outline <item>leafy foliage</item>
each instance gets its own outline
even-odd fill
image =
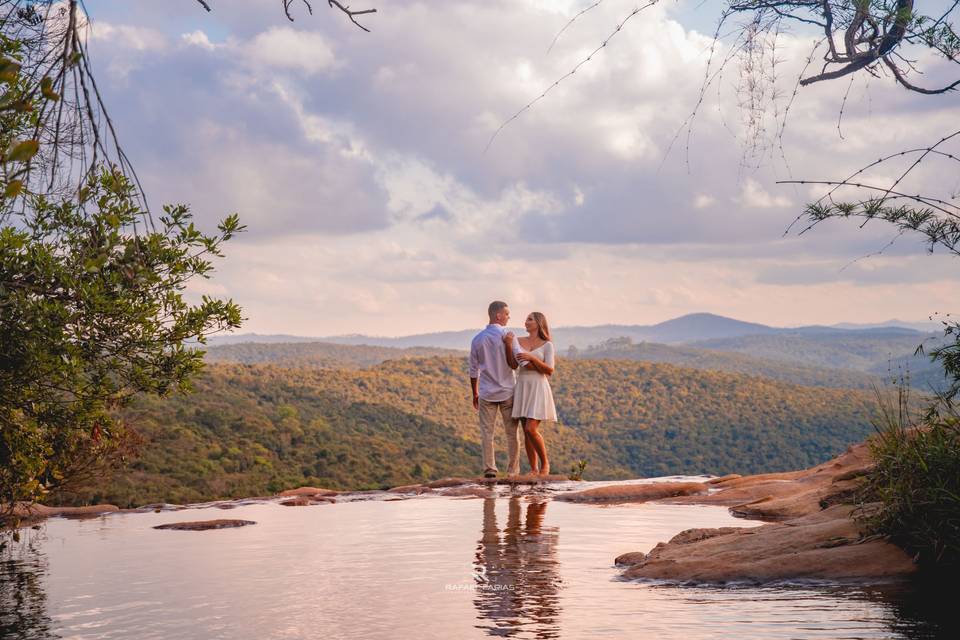
[[[235,215],[224,219],[217,234],[205,235],[195,227],[186,206],[168,207],[157,222],[141,207],[131,182],[115,168],[105,167],[89,175],[78,190],[34,191],[28,170],[43,145],[30,137],[43,103],[60,99],[44,78],[38,84],[21,72],[18,60],[23,43],[3,36],[0,40],[0,117],[3,127],[0,136],[0,331],[0,505],[39,499],[50,489],[81,479],[125,453],[131,440],[115,413],[139,392],[163,395],[185,387],[202,365],[202,351],[187,341],[240,325],[240,308],[232,302],[205,297],[196,305],[184,300],[184,289],[191,280],[210,276],[213,258],[221,255],[221,245],[242,229]]]
[[[876,461],[875,469],[868,475],[862,496],[865,501],[878,503],[875,512],[866,511],[865,521],[872,530],[890,536],[892,540],[915,556],[923,566],[945,569],[960,564],[960,417],[955,412],[933,417],[924,422],[914,420],[908,404],[908,393],[899,386],[896,401],[881,397],[882,419],[876,423],[878,434],[871,440],[871,450]]]
[[[137,401],[124,415],[146,443],[140,457],[110,479],[59,499],[72,502],[105,501],[126,505],[168,501],[181,502],[269,494],[292,486],[315,485],[344,490],[396,486],[451,475],[475,475],[480,459],[477,419],[469,401],[465,360],[451,357],[391,360],[370,369],[290,369],[264,365],[210,365],[196,382],[198,394],[159,401],[148,397]],[[805,388],[747,376],[628,361],[561,361],[553,383],[562,424],[548,425],[544,432],[553,462],[562,469],[587,459],[589,479],[614,479],[682,473],[758,472],[792,469],[824,461],[869,434],[873,397],[864,391]],[[503,467],[503,435],[498,435],[498,454]]]
[[[567,356],[582,359],[618,359],[665,363],[700,369],[741,373],[808,386],[870,389],[877,381],[876,376],[856,371],[807,365],[775,359],[752,356],[747,353],[727,352],[684,345],[667,345],[650,342],[635,343],[629,338],[618,338],[581,350],[570,350]],[[774,336],[759,336],[763,342],[776,344],[778,339]]]
[[[207,350],[205,357],[206,362],[252,364],[271,364],[286,368],[325,368],[329,369],[370,367],[388,360],[416,357],[446,356],[461,355],[462,351],[428,347],[416,347],[400,348],[365,345],[349,345],[320,342],[270,343],[243,342],[235,344],[212,346]]]

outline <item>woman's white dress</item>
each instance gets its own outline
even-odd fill
[[[548,376],[537,371],[526,363],[521,362],[518,370],[514,395],[512,417],[517,418],[528,418],[540,420],[557,421],[557,415],[552,392]],[[549,341],[533,350],[527,351],[520,346],[519,341],[515,336],[513,343],[513,349],[514,355],[523,352],[528,352],[535,356],[551,367],[555,367],[554,345]]]

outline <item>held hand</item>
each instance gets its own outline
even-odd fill
[[[474,395],[472,401],[473,407],[476,411],[477,410],[479,409],[479,399],[477,395]]]
[[[525,362],[530,362],[534,360],[534,357],[530,353],[524,352],[520,352],[515,356],[518,361]]]

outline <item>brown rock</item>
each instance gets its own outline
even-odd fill
[[[319,496],[300,496],[282,501],[279,504],[283,506],[308,506],[318,504],[330,504],[336,501],[334,500]]]
[[[430,488],[420,484],[412,484],[410,485],[404,485],[391,488],[387,490],[390,493],[416,494],[418,495],[426,491],[430,491]]]
[[[120,510],[117,506],[108,504],[92,505],[77,507],[54,507],[32,503],[19,502],[14,505],[9,514],[15,520],[19,520],[21,525],[26,525],[50,517],[60,516],[70,518],[92,518],[109,513],[119,512]]]
[[[493,479],[479,478],[478,482],[483,484],[520,485],[530,484],[531,485],[560,482],[568,482],[569,478],[559,474],[550,474],[543,476],[537,474],[529,473],[516,476],[509,476]]]
[[[642,502],[677,496],[682,496],[708,492],[708,486],[703,483],[679,482],[662,482],[658,483],[602,486],[581,491],[558,494],[554,499],[575,502]]]
[[[198,531],[239,527],[256,524],[254,521],[233,519],[216,519],[214,520],[171,523],[154,526],[153,529],[168,530],[179,530]]]
[[[314,487],[298,487],[300,488],[289,489],[276,494],[281,497],[312,496],[320,495],[323,496],[336,496],[339,492],[327,489]]]
[[[683,531],[671,538],[668,544],[687,544],[715,537],[732,534],[744,529],[740,527],[721,527],[719,528],[696,528]]]
[[[908,556],[896,546],[883,540],[861,538],[858,528],[850,516],[853,506],[837,505],[817,513],[781,523],[768,524],[755,528],[727,528],[725,533],[703,537],[701,533],[683,532],[670,542],[657,545],[642,562],[631,566],[622,574],[628,578],[701,583],[747,582],[758,583],[795,579],[866,580],[904,578],[916,572],[917,568]]]
[[[479,487],[451,487],[440,491],[440,495],[451,497],[474,497],[487,498],[494,497],[495,493],[491,489]]]
[[[188,508],[182,505],[166,503],[152,503],[129,509],[122,509],[123,512],[151,512],[174,511],[183,510]]]
[[[423,486],[434,489],[464,485],[474,483],[474,479],[458,477],[452,477],[431,481],[423,484]]]
[[[711,481],[710,487],[716,490],[706,495],[682,496],[671,498],[668,502],[680,504],[708,504],[729,506],[734,515],[767,520],[783,520],[817,512],[824,507],[852,501],[860,478],[874,465],[866,442],[851,447],[836,458],[806,470],[782,473],[772,473],[726,479],[720,478]]]
[[[615,564],[622,566],[631,566],[642,563],[646,557],[646,554],[641,552],[627,552],[629,553],[622,554],[615,559]]]
[[[807,473],[807,470],[798,471],[771,473],[760,474],[731,478],[724,480],[718,480],[713,483],[717,488],[728,489],[753,486],[759,484],[782,482],[795,480]]]
[[[748,503],[732,506],[730,510],[732,514],[742,517],[755,518],[767,520],[786,520],[817,512],[825,505],[838,504],[845,501],[837,497],[850,498],[858,484],[856,480],[847,480],[842,482],[832,482],[826,485],[820,484],[803,483],[796,486],[797,492],[777,497],[768,496]]]
[[[712,478],[706,481],[707,484],[712,485],[725,482],[732,480],[741,478],[742,476],[739,474],[728,474],[723,476]]]

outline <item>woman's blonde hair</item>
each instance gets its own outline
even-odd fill
[[[549,327],[547,320],[544,314],[535,310],[529,315],[537,322],[538,328],[538,334],[541,339],[549,342],[551,339]]]

